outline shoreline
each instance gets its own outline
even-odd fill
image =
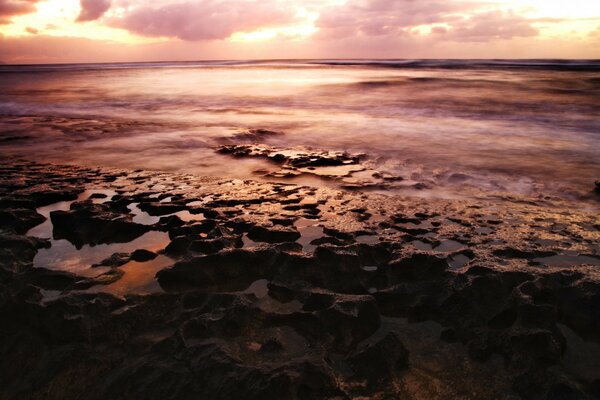
[[[14,162],[0,164],[0,200],[2,253],[0,311],[5,320],[14,322],[1,336],[0,376],[15,383],[0,389],[0,397],[78,398],[85,392],[92,398],[185,398],[190,395],[211,398],[338,398],[399,396],[412,399],[463,398],[547,398],[567,394],[590,399],[600,395],[599,358],[600,306],[600,217],[596,212],[569,208],[567,202],[548,207],[504,201],[421,199],[275,183],[205,178],[192,175]],[[30,231],[53,236],[48,241],[27,236]]]

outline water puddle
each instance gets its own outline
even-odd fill
[[[265,279],[262,279],[255,281],[245,290],[240,293],[254,294],[258,300],[255,304],[265,312],[288,313],[298,312],[302,310],[303,304],[297,300],[293,300],[289,302],[283,303],[269,296],[268,291],[269,293],[268,287],[269,281]]]
[[[453,240],[443,240],[436,248],[435,246],[434,251],[447,253],[445,252],[454,252],[464,248],[463,244]]]
[[[433,250],[433,246],[430,244],[417,240],[410,242],[417,250],[425,251],[429,251]]]
[[[106,189],[87,189],[79,195],[77,199],[72,201],[62,201],[40,208],[36,211],[47,218],[45,222],[28,231],[26,235],[50,239],[51,247],[46,249],[39,249],[33,261],[33,267],[64,271],[88,278],[94,278],[110,271],[110,267],[91,267],[116,253],[130,253],[138,249],[144,249],[157,252],[165,248],[169,241],[168,234],[164,232],[150,231],[130,242],[126,243],[101,244],[92,246],[86,244],[79,250],[66,239],[54,240],[53,235],[53,226],[49,216],[52,211],[68,211],[74,202],[88,200],[98,204],[108,201],[117,194],[114,190]],[[155,259],[144,263],[132,261],[120,267],[124,274],[122,278],[115,282],[105,286],[99,285],[88,290],[95,292],[103,291],[122,296],[129,293],[143,294],[159,292],[162,290],[155,279],[156,272],[171,265],[174,261],[165,256],[159,256]],[[128,207],[134,215],[134,222],[138,223],[151,224],[158,222],[159,218],[153,217],[142,211],[135,204]],[[61,292],[47,291],[43,298],[48,301],[59,296]]]
[[[166,217],[171,216],[175,216],[179,217],[182,221],[187,222],[196,222],[201,221],[206,219],[203,214],[192,214],[187,210],[184,210],[164,216]]]
[[[110,200],[111,197],[117,194],[114,190],[106,189],[87,189],[78,196],[77,199],[68,201],[62,201],[46,206],[38,208],[37,212],[45,217],[46,219],[43,223],[32,228],[25,234],[28,236],[50,239],[52,238],[53,227],[50,218],[50,213],[54,211],[68,211],[73,203],[89,199],[94,194],[102,194],[106,196],[105,198],[98,198],[90,199],[95,203],[99,204]]]
[[[160,218],[156,216],[152,216],[147,213],[139,208],[139,203],[133,203],[128,205],[128,208],[133,216],[133,222],[138,224],[145,225],[153,225],[159,222]]]
[[[324,236],[324,230],[322,226],[318,226],[318,221],[308,219],[304,218],[301,218],[294,222],[294,224],[302,236],[296,242],[302,245],[304,251],[310,253],[314,252],[317,246],[310,243],[313,241]]]
[[[534,261],[551,267],[556,267],[563,268],[570,267],[587,264],[591,265],[600,266],[600,258],[597,258],[588,256],[574,255],[557,255],[553,256],[540,258],[535,258]]]
[[[187,222],[194,222],[201,221],[206,219],[203,214],[191,214],[188,210],[184,210],[177,212],[165,215],[157,216],[152,216],[139,208],[139,203],[133,203],[127,206],[133,216],[133,222],[143,225],[153,225],[159,222],[161,218],[173,216],[179,217],[182,221]]]
[[[164,232],[151,231],[130,242],[126,243],[102,244],[93,246],[85,245],[78,251],[75,246],[65,239],[57,240],[51,240],[51,247],[47,249],[43,249],[39,250],[34,259],[34,267],[65,271],[88,277],[97,276],[100,269],[96,268],[91,268],[92,265],[99,263],[113,254],[122,252],[126,253],[130,253],[138,249],[144,249],[156,252],[163,249],[169,242],[168,234]]]
[[[261,245],[260,244],[260,243],[254,241],[249,238],[248,238],[247,234],[245,234],[242,236],[243,248],[255,248]]]
[[[450,256],[448,259],[448,263],[450,267],[451,270],[457,270],[465,266],[471,260],[470,258],[463,254],[455,254],[457,255]]]
[[[173,265],[174,260],[166,256],[159,255],[156,259],[145,262],[138,262],[132,261],[118,268],[125,273],[121,279],[109,285],[98,285],[89,289],[88,292],[106,292],[118,296],[123,296],[127,294],[133,294],[143,295],[163,292],[163,290],[155,278],[157,272]]]
[[[356,237],[356,242],[363,244],[371,245],[375,245],[379,243],[380,243],[379,236],[375,235],[361,235]]]

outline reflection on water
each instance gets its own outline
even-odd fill
[[[125,273],[123,277],[114,283],[107,285],[97,285],[88,290],[94,292],[107,292],[119,296],[123,296],[127,294],[133,293],[141,295],[162,292],[162,289],[155,278],[156,273],[161,270],[172,266],[175,261],[170,258],[160,254],[156,259],[145,262],[139,262],[131,261],[119,268]]]
[[[253,178],[252,171],[265,168],[265,162],[257,159],[231,159],[215,153],[213,148],[247,128],[263,128],[285,133],[263,139],[271,145],[281,147],[305,146],[364,153],[377,169],[427,186],[421,193],[446,196],[469,195],[469,190],[571,198],[589,192],[600,175],[599,159],[600,105],[600,64],[592,62],[412,62],[313,62],[211,64],[109,65],[17,68],[8,66],[0,68],[0,153],[35,156],[39,159],[125,167],[184,171],[233,178]]]
[[[68,241],[64,239],[51,241],[51,247],[47,249],[40,249],[34,259],[34,267],[62,270],[85,276],[96,276],[98,270],[90,267],[95,264],[99,263],[110,256],[115,253],[129,253],[139,249],[143,249],[154,251],[162,250],[169,242],[168,234],[164,232],[151,231],[128,243],[101,244],[93,246],[85,245],[79,250],[72,244]]]
[[[108,189],[87,189],[78,196],[77,200],[59,202],[37,209],[38,213],[43,215],[48,219],[43,223],[29,230],[26,235],[50,239],[51,247],[38,250],[33,262],[33,267],[64,271],[88,278],[95,278],[109,271],[110,267],[92,267],[116,253],[130,253],[139,249],[144,249],[156,252],[163,250],[169,242],[168,234],[164,232],[150,231],[130,242],[125,243],[101,244],[92,246],[84,245],[80,250],[67,240],[63,239],[57,240],[53,238],[52,231],[53,227],[49,216],[50,212],[58,210],[69,210],[72,202],[90,199],[96,203],[104,203],[117,193]],[[162,291],[154,278],[156,272],[173,264],[173,260],[168,257],[160,255],[156,258],[143,263],[131,261],[119,268],[125,273],[119,281],[106,286],[98,285],[89,290],[94,291],[106,291],[120,296],[131,293],[144,294]],[[47,297],[51,298],[57,294],[49,293]]]
[[[95,189],[93,190],[86,190],[81,193],[76,200],[70,201],[63,201],[51,204],[37,209],[37,212],[45,217],[46,219],[43,223],[31,229],[27,233],[27,235],[42,238],[52,238],[52,224],[50,218],[50,213],[53,211],[68,211],[72,203],[79,201],[90,199],[93,194],[100,194],[106,196],[102,198],[92,198],[91,200],[95,203],[102,203],[108,200],[117,193],[113,190],[107,189]]]

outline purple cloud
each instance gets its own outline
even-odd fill
[[[35,4],[40,0],[0,0],[0,24],[5,24],[10,22],[10,17],[18,15],[27,14],[35,11]]]
[[[481,6],[491,4],[466,0],[456,1],[385,0],[351,0],[342,6],[336,6],[323,11],[317,25],[321,28],[320,37],[327,38],[372,37],[374,40],[378,37],[391,39],[413,34],[412,29],[420,25],[438,24],[440,25],[431,29],[431,33],[439,38],[464,41],[482,41],[496,39],[509,39],[515,37],[535,36],[539,31],[531,25],[534,22],[512,12],[502,11],[482,11]]]
[[[449,33],[452,38],[470,41],[486,41],[492,39],[511,39],[515,37],[527,37],[536,36],[540,32],[530,24],[532,22],[511,12],[493,11],[474,15],[466,21],[455,25]]]
[[[275,0],[249,0],[225,3],[215,0],[203,0],[183,2],[155,7],[142,5],[134,8],[124,15],[109,21],[112,26],[126,29],[141,36],[156,37],[161,36],[174,37],[184,40],[193,41],[223,39],[238,31],[250,31],[266,26],[273,26],[288,23],[294,20],[295,12],[289,7],[285,7],[279,2]]]
[[[106,11],[111,7],[111,0],[80,0],[81,8],[80,14],[77,19],[78,22],[83,22],[96,20],[103,16]]]
[[[408,0],[352,0],[342,6],[331,7],[323,11],[318,21],[318,25],[325,37],[346,37],[350,34],[361,36],[376,36],[402,34],[408,29],[418,25],[445,22],[453,22],[459,17],[454,14],[464,11],[468,6],[472,7],[473,3],[462,1],[430,1]]]

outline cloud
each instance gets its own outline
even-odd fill
[[[109,22],[112,26],[125,29],[133,33],[149,37],[174,37],[184,40],[192,41],[225,39],[235,32],[255,30],[262,27],[282,25],[294,21],[295,17],[294,9],[276,0],[246,0],[235,2],[224,2],[217,0],[201,0],[162,5],[157,7],[142,5],[130,9],[123,15],[114,18]]]
[[[6,24],[10,22],[10,18],[14,16],[19,15],[30,13],[35,11],[35,4],[40,0],[0,0],[0,24]]]
[[[459,39],[477,41],[487,41],[491,39],[511,39],[517,37],[526,37],[537,36],[539,31],[531,25],[533,23],[525,18],[517,15],[511,12],[494,11],[475,15],[463,23],[458,24],[454,26],[450,33],[455,39]]]
[[[330,7],[323,10],[317,24],[322,31],[322,35],[326,37],[345,37],[352,35],[377,36],[403,34],[410,28],[420,25],[447,22],[452,22],[460,18],[459,13],[473,7],[473,3],[464,1],[432,1],[410,0],[352,0],[341,6]]]
[[[103,16],[106,11],[111,7],[111,0],[80,0],[81,8],[80,14],[77,19],[78,22],[83,22],[96,20]]]
[[[325,38],[372,37],[382,39],[392,39],[409,35],[422,35],[412,30],[423,25],[433,25],[429,32],[442,40],[479,41],[535,36],[539,31],[531,25],[535,22],[510,11],[488,11],[492,3],[467,1],[375,0],[351,0],[344,5],[330,8],[324,11],[318,21],[318,25],[321,30],[320,37]]]

